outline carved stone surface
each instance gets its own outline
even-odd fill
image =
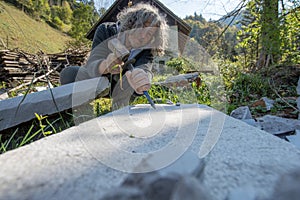
[[[173,200],[185,194],[196,195],[203,195],[212,200],[224,200],[232,190],[248,184],[254,189],[257,199],[265,199],[271,196],[277,180],[283,174],[300,167],[300,150],[285,141],[206,106],[181,104],[180,106],[166,105],[157,105],[156,111],[148,105],[140,105],[125,108],[78,125],[55,135],[50,136],[25,146],[0,155],[0,199],[34,199],[97,199],[113,197],[118,190],[125,197],[143,198],[148,195],[165,195]],[[200,157],[199,161],[191,156],[182,156],[190,152]],[[180,160],[188,166],[191,161],[191,168],[180,167]],[[133,174],[129,172],[137,172],[148,169],[148,173]],[[200,188],[205,188],[205,194],[196,192]],[[169,165],[168,173],[160,173]],[[163,190],[159,189],[162,184],[169,188]],[[203,158],[205,162],[205,167],[199,163]],[[129,178],[133,175],[141,176],[139,178]],[[151,169],[158,169],[163,170],[151,172]],[[177,184],[184,184],[179,189]],[[148,175],[147,179],[143,178]],[[195,131],[195,135],[191,134]],[[170,166],[173,162],[174,166]]]

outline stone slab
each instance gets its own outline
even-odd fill
[[[271,195],[273,186],[280,175],[300,166],[300,151],[294,146],[283,140],[215,110],[208,106],[196,105],[157,105],[156,111],[148,105],[140,105],[121,109],[71,128],[55,135],[50,136],[20,148],[0,155],[0,199],[12,200],[17,199],[100,199],[111,189],[120,185],[131,172],[149,172],[156,169],[163,169],[176,161],[188,151],[205,160],[205,166],[202,179],[209,193],[213,200],[224,200],[233,189],[245,186],[252,186],[259,200]],[[187,156],[182,160],[189,159],[185,163],[196,162],[193,156]],[[184,173],[190,169],[182,169]],[[175,167],[176,172],[181,167]]]
[[[281,134],[294,131],[297,129],[300,129],[300,120],[285,118],[275,116],[271,115],[265,115],[265,116],[258,118],[257,119],[257,126],[259,127],[263,130],[272,134]]]
[[[20,96],[0,101],[0,131],[17,125],[35,118],[35,113],[42,115],[48,115],[72,108],[72,107],[80,105],[94,99],[96,95],[103,93],[107,94],[106,92],[110,85],[108,79],[104,77],[81,81],[69,84],[38,92],[28,94],[26,97]]]

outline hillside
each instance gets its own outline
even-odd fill
[[[42,21],[38,21],[33,19],[20,10],[11,5],[1,1],[0,4],[0,49],[4,49],[6,48],[11,49],[18,48],[27,52],[31,53],[35,53],[41,50],[46,53],[55,53],[60,52],[65,49],[66,42],[71,40],[71,38],[65,34],[51,27],[46,23]]]

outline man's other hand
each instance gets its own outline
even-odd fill
[[[139,68],[136,68],[131,71],[127,71],[126,74],[125,74],[131,87],[134,89],[137,94],[143,94],[143,91],[147,91],[150,89],[151,85],[150,80],[148,75],[144,70]]]

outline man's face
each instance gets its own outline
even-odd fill
[[[154,38],[157,31],[158,27],[149,27],[146,23],[144,28],[140,28],[134,29],[129,31],[127,37],[128,41],[130,44],[132,48],[138,48],[146,46],[150,44]]]

